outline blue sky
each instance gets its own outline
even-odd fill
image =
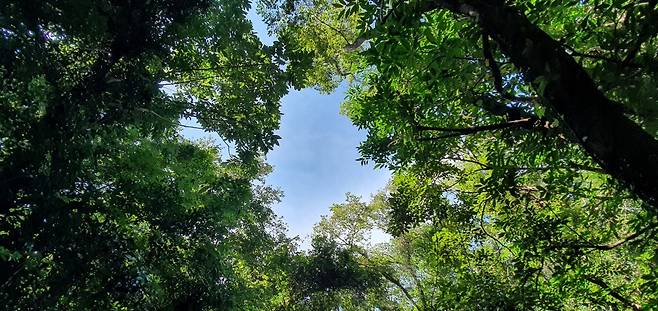
[[[343,202],[347,191],[369,199],[370,195],[385,186],[390,176],[387,170],[375,170],[371,165],[363,166],[356,160],[359,156],[356,148],[365,136],[365,132],[359,132],[346,117],[339,114],[340,104],[344,97],[343,87],[330,95],[323,95],[314,90],[291,91],[283,100],[281,128],[278,133],[282,138],[280,145],[267,156],[268,163],[274,166],[274,170],[267,180],[271,185],[280,187],[284,192],[283,201],[275,207],[275,212],[283,217],[288,224],[291,235],[305,236],[311,233],[313,225],[320,220],[320,216],[328,214],[331,204]]]
[[[340,104],[344,99],[346,87],[341,85],[333,94],[321,94],[312,88],[299,91],[291,90],[282,100],[282,114],[281,126],[277,134],[282,137],[280,145],[268,154],[267,162],[274,166],[274,172],[267,177],[267,183],[284,191],[282,202],[274,206],[274,211],[284,219],[288,226],[290,236],[307,237],[312,231],[313,225],[319,221],[322,215],[328,215],[330,205],[344,201],[345,193],[350,192],[361,196],[365,199],[385,186],[391,174],[385,170],[375,170],[371,165],[363,166],[355,160],[359,157],[356,147],[365,137],[365,132],[358,131],[345,116],[339,114]],[[272,38],[267,36],[265,25],[252,9],[248,16],[254,25],[255,30],[265,44],[271,44]],[[182,129],[182,135],[193,139],[211,136],[207,133],[192,129]],[[308,241],[301,246],[308,247]],[[381,235],[374,240],[382,240]]]

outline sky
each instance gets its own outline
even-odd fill
[[[290,234],[304,237],[312,232],[313,225],[320,220],[321,215],[327,215],[332,204],[343,202],[348,191],[369,200],[370,196],[386,185],[390,176],[387,170],[375,170],[371,165],[363,166],[356,160],[359,156],[356,146],[365,138],[365,133],[357,130],[346,117],[339,114],[340,104],[344,97],[344,87],[329,95],[323,95],[314,90],[293,91],[283,98],[281,127],[278,133],[281,137],[280,146],[268,154],[267,162],[274,166],[274,172],[266,179],[270,184],[281,188],[284,193],[283,201],[274,208],[275,212],[283,217],[289,227]]]
[[[281,136],[280,145],[267,155],[267,162],[273,166],[274,170],[266,179],[267,183],[282,190],[284,195],[281,202],[272,208],[287,223],[290,236],[298,236],[303,239],[302,248],[308,248],[308,237],[312,232],[313,225],[319,221],[322,215],[328,215],[330,206],[344,201],[347,192],[362,196],[364,200],[369,200],[371,195],[384,187],[390,178],[390,172],[383,169],[376,170],[370,165],[363,166],[356,159],[360,157],[356,148],[365,137],[365,132],[357,130],[347,117],[339,114],[340,104],[345,97],[346,85],[341,85],[333,94],[322,94],[313,89],[291,90],[282,100],[282,116],[280,128],[276,135]],[[267,35],[265,25],[252,9],[248,15],[257,34],[265,44],[271,44],[274,39]],[[210,137],[217,141],[216,135],[211,135],[195,129],[183,128],[181,134],[192,139]],[[381,233],[373,237],[373,242],[387,239]],[[192,121],[185,121],[186,125]]]

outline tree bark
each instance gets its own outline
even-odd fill
[[[557,113],[574,136],[574,140],[609,174],[628,187],[641,198],[654,207],[658,207],[658,140],[624,115],[621,105],[610,100],[600,91],[586,72],[563,48],[560,44],[537,26],[518,10],[507,5],[502,0],[434,0],[426,3],[421,9],[425,12],[437,9],[447,9],[457,14],[474,18],[498,45],[503,52],[535,87],[542,99],[542,103]]]

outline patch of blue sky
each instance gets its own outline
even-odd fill
[[[281,126],[277,133],[281,138],[280,145],[268,154],[267,162],[274,166],[274,170],[266,179],[268,184],[281,189],[284,194],[283,200],[274,207],[274,211],[287,223],[289,236],[299,236],[302,240],[302,249],[307,249],[314,224],[320,220],[322,215],[327,215],[332,204],[343,202],[347,191],[360,196],[365,200],[369,200],[371,195],[384,188],[390,178],[390,172],[384,169],[374,169],[372,165],[361,165],[356,159],[360,157],[356,148],[365,137],[365,133],[352,125],[348,118],[340,114],[340,104],[345,96],[346,86],[342,85],[330,95],[320,93],[314,89],[292,90],[282,99],[282,113]],[[264,44],[271,44],[275,40],[267,34],[266,26],[252,7],[247,16],[252,21],[256,34]],[[217,135],[190,128],[182,128],[181,133],[184,137],[195,140],[204,138],[214,140],[225,152],[227,148]],[[376,243],[388,240],[388,235],[380,231],[372,233],[371,242]],[[198,126],[195,120],[180,119],[182,125]]]
[[[344,97],[345,88],[342,86],[330,95],[321,94],[314,90],[291,91],[283,100],[281,128],[278,133],[281,137],[280,146],[269,153],[267,159],[274,169],[267,179],[268,183],[280,187],[284,193],[283,201],[275,208],[275,212],[282,216],[289,226],[290,234],[306,238],[312,231],[313,225],[319,221],[322,215],[327,215],[332,204],[343,202],[347,191],[360,196],[365,200],[369,200],[371,195],[384,187],[390,178],[390,172],[382,169],[376,170],[370,165],[362,165],[356,160],[359,156],[356,146],[365,138],[365,133],[356,129],[345,116],[339,114],[340,104]],[[378,234],[373,237],[373,243],[385,239],[384,235]]]

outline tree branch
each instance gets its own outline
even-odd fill
[[[318,14],[311,14],[318,22],[324,25],[335,32],[336,33],[341,36],[342,39],[349,45],[351,44],[349,39],[346,37],[344,33],[335,27],[327,23],[321,18],[316,15]]]
[[[623,239],[613,243],[601,245],[579,245],[578,248],[587,248],[599,250],[612,250],[622,246],[629,242],[633,241],[656,227],[655,223],[648,224],[649,225],[634,233],[629,235]]]
[[[422,309],[418,306],[416,302],[407,289],[403,286],[399,280],[394,277],[389,273],[377,267],[376,271],[377,271],[388,281],[400,289],[405,296],[414,307],[417,311],[422,311]],[[366,261],[371,262],[370,258],[366,252],[361,249],[357,246],[352,249],[354,250],[366,259]]]
[[[445,157],[442,159],[446,160],[463,162],[472,163],[477,165],[482,168],[478,170],[490,170],[501,169],[519,171],[523,171],[534,172],[539,171],[558,170],[562,169],[564,170],[585,171],[602,174],[606,172],[599,168],[581,164],[576,163],[572,161],[565,164],[568,166],[542,166],[538,167],[518,166],[494,166],[474,160],[460,157]]]
[[[520,96],[515,96],[510,93],[504,89],[502,76],[500,68],[494,58],[489,40],[489,36],[483,31],[482,36],[483,53],[485,60],[485,62],[490,68],[493,78],[494,87],[499,94],[504,98],[508,100],[513,101],[531,102],[537,98],[532,97]]]
[[[476,126],[468,128],[455,128],[439,127],[421,126],[417,126],[415,130],[422,131],[432,131],[449,132],[448,134],[430,137],[421,137],[417,139],[420,141],[429,141],[453,137],[458,137],[486,131],[492,131],[510,128],[529,128],[536,124],[539,119],[538,118],[530,117],[531,118],[526,118],[495,124],[480,126]]]
[[[180,70],[172,71],[172,73],[182,73],[196,71],[209,71],[225,69],[248,68],[253,67],[257,67],[269,65],[273,65],[270,63],[244,63],[246,64],[241,64],[223,65],[211,67],[191,68],[190,68],[186,70]]]
[[[590,275],[584,275],[584,279],[592,283],[597,285],[608,292],[608,294],[618,300],[626,306],[636,311],[642,310],[640,305],[631,301],[627,298],[623,296],[612,288],[600,278]]]
[[[396,279],[391,275],[387,272],[383,271],[380,271],[380,274],[387,280],[394,285],[399,288],[414,307],[416,309],[420,311],[422,310],[417,304],[406,288],[401,284],[399,280]]]
[[[622,63],[626,65],[630,64],[640,50],[643,43],[644,43],[655,35],[658,30],[656,25],[658,24],[658,11],[656,5],[658,4],[658,0],[649,0],[647,4],[646,11],[646,22],[641,26],[640,31],[634,45],[630,47],[627,54]]]
[[[427,0],[419,8],[423,13],[438,9],[446,9],[458,15],[465,16],[476,21],[498,45],[503,53],[522,71],[525,77],[540,93],[542,103],[561,116],[564,125],[573,133],[572,140],[581,145],[590,156],[609,174],[623,183],[654,208],[658,208],[658,140],[639,125],[624,115],[620,104],[609,99],[598,88],[585,69],[574,60],[564,49],[561,44],[528,19],[522,12],[503,1],[477,0]]]
[[[604,55],[581,52],[578,51],[573,48],[563,44],[564,47],[568,50],[570,55],[580,57],[593,59],[600,60],[613,64],[636,68],[642,68],[639,64],[628,62],[628,63],[623,60],[612,58]]]

